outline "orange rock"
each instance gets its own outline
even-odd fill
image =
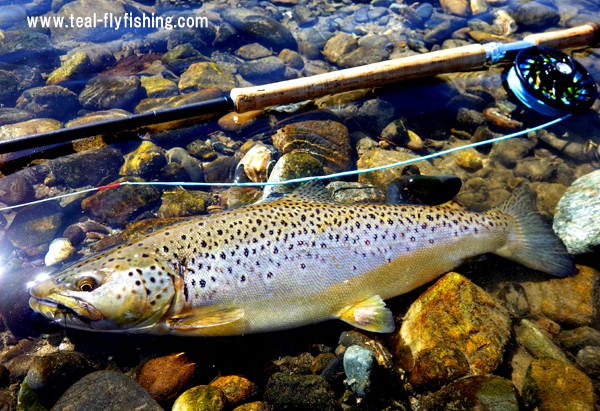
[[[196,368],[195,364],[191,362],[185,353],[178,353],[167,356],[154,358],[146,362],[137,373],[136,380],[156,401],[164,401],[172,399],[176,397],[184,391],[188,382],[192,377]]]
[[[236,406],[255,398],[259,393],[258,387],[251,381],[241,376],[233,375],[227,376],[219,376],[210,383],[211,386],[215,386],[221,389],[230,403],[234,406]]]

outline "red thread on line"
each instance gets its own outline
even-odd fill
[[[99,190],[105,189],[118,187],[122,184],[120,183],[110,185],[102,186],[97,187],[98,191]]]

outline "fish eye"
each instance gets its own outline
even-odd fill
[[[94,278],[90,277],[84,277],[78,281],[77,288],[78,286],[79,291],[88,292],[89,292],[93,291],[96,287],[96,281]]]

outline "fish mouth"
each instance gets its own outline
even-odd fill
[[[55,299],[43,298],[32,296],[29,300],[29,304],[32,309],[40,313],[50,320],[60,323],[64,322],[68,319],[75,318],[82,322],[97,321],[104,319],[103,315],[95,308],[88,303],[75,297],[69,297],[59,296]]]

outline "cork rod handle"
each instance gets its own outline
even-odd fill
[[[313,76],[259,86],[232,89],[230,95],[235,105],[235,111],[239,113],[271,106],[291,103],[362,88],[370,88],[405,80],[480,67],[486,61],[486,49],[481,45],[477,44],[452,49],[444,50],[356,67]],[[541,45],[558,48],[574,47],[587,45],[597,40],[600,32],[600,28],[593,23],[574,28],[553,32],[530,35],[526,39]]]

